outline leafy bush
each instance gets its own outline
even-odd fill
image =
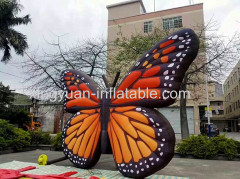
[[[213,137],[209,139],[207,136],[199,135],[197,136],[192,136],[188,139],[183,140],[183,142],[177,145],[177,150],[179,154],[184,156],[187,155],[192,155],[197,158],[206,159],[210,159],[214,158],[217,154],[223,154],[230,160],[232,160],[238,154],[240,146],[240,142],[234,141],[236,140],[226,138],[225,135],[221,135],[216,137]]]
[[[211,141],[210,142],[207,136],[198,135],[200,136],[192,136],[188,139],[183,140],[183,142],[179,144],[178,143],[177,150],[180,154],[181,155],[188,155],[188,154],[192,155],[197,158],[206,159],[211,159],[217,155],[217,151],[216,148]]]
[[[0,112],[0,118],[4,119],[5,120],[9,121],[9,123],[16,125],[21,128],[24,128],[25,125],[29,125],[29,124],[31,120],[29,116],[29,113],[21,109],[17,109],[12,107],[13,108],[9,108],[2,112]]]
[[[239,141],[235,141],[235,143],[237,147],[238,154],[240,154],[240,142]]]
[[[230,160],[231,160],[238,154],[236,142],[235,140],[226,138],[225,135],[219,135],[221,136],[214,137],[210,139],[213,144],[217,147],[218,151],[219,154],[223,154]]]
[[[48,145],[51,144],[51,140],[50,133],[45,133],[40,130],[36,131],[32,131],[30,132],[31,136],[31,144],[37,145],[42,144]]]
[[[54,143],[52,143],[55,150],[62,150],[62,133],[61,132],[59,133],[54,137],[53,142]]]
[[[11,148],[12,146],[15,150],[20,151],[25,147],[27,147],[31,145],[30,143],[31,139],[29,132],[25,131],[22,129],[18,128],[14,128],[15,137],[12,141],[12,143]]]
[[[8,147],[8,142],[2,137],[0,137],[0,151],[6,149],[7,145]]]
[[[0,137],[2,137],[6,140],[12,140],[14,137],[14,125],[10,124],[8,121],[0,119]]]
[[[16,150],[19,151],[21,151],[23,147],[27,147],[30,146],[30,136],[29,132],[23,130],[15,127],[11,123],[10,125],[8,121],[0,119],[0,150],[3,150],[9,147],[11,147]]]

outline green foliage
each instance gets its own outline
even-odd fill
[[[11,106],[13,101],[14,101],[14,93],[12,93],[8,85],[6,88],[1,82],[0,84],[0,119],[4,119],[8,121],[12,124],[17,124],[19,128],[20,127],[23,128],[24,126],[29,124],[31,120],[26,111],[17,109],[15,107]]]
[[[25,147],[31,146],[30,145],[30,136],[29,132],[23,130],[15,127],[11,123],[10,125],[8,121],[0,119],[0,150],[3,150],[9,147],[10,147],[18,151],[20,151]]]
[[[0,137],[0,151],[5,149],[6,147],[7,149],[8,143],[3,137]]]
[[[28,46],[26,39],[26,36],[13,29],[14,26],[23,25],[21,24],[27,25],[31,20],[29,16],[30,15],[28,15],[21,17],[17,17],[17,14],[21,11],[22,7],[22,5],[16,0],[1,0],[0,3],[0,35],[1,33],[0,40],[0,49],[3,50],[3,54],[2,61],[7,62],[11,57],[10,51],[12,46],[16,53],[16,54],[23,55],[25,50]]]
[[[226,138],[225,135],[221,135],[216,137],[211,138],[211,142],[213,142],[213,144],[217,147],[218,151],[219,154],[223,154],[230,160],[231,160],[238,154],[236,142],[235,140]]]
[[[185,155],[190,154],[197,158],[210,159],[216,156],[217,152],[216,148],[210,140],[209,141],[207,136],[198,135],[200,136],[192,136],[188,139],[184,139],[182,143],[178,144],[177,149],[177,150],[181,155]]]
[[[184,155],[192,155],[197,158],[206,159],[210,159],[214,158],[217,154],[223,154],[230,160],[232,160],[238,153],[238,145],[240,142],[234,141],[236,140],[226,138],[225,135],[221,135],[216,137],[213,137],[209,139],[207,136],[199,135],[197,136],[192,136],[188,139],[183,140],[183,142],[177,145],[177,153],[178,151],[180,155],[186,156]]]
[[[54,137],[53,142],[54,143],[52,143],[55,150],[62,150],[62,132],[59,133]]]
[[[235,141],[235,143],[237,147],[238,154],[240,154],[240,142],[239,141]]]
[[[15,150],[19,151],[23,151],[21,150],[25,147],[27,147],[31,145],[30,143],[31,139],[30,135],[28,131],[24,131],[23,129],[18,128],[14,128],[15,137],[14,138],[12,141],[12,143],[11,148],[12,146]]]
[[[0,137],[2,137],[6,140],[13,140],[14,136],[14,125],[10,124],[8,121],[0,119]]]
[[[17,127],[24,128],[24,126],[29,124],[31,122],[31,118],[29,117],[29,113],[23,110],[17,110],[13,107],[11,107],[0,114],[0,118],[7,120],[12,124],[15,124],[19,126]]]
[[[30,132],[31,136],[31,144],[34,145],[44,144],[47,145],[51,144],[51,140],[50,133],[45,133],[40,130],[36,131],[32,131]]]
[[[0,81],[0,114],[4,112],[7,108],[6,106],[11,104],[12,103],[14,99],[14,95],[11,91],[9,86],[4,86]]]

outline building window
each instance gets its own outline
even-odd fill
[[[151,21],[147,21],[149,22],[144,22],[144,33],[148,33],[152,32],[153,28],[153,22]]]
[[[182,22],[182,18],[180,15],[179,17],[175,17],[171,18],[163,19],[163,26],[164,30],[170,29],[173,28],[179,28],[183,27]]]

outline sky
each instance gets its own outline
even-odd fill
[[[70,46],[78,42],[88,38],[94,38],[101,37],[106,38],[107,34],[107,24],[108,14],[106,6],[112,4],[125,1],[126,0],[44,0],[20,0],[20,2],[24,7],[20,15],[30,14],[32,21],[32,23],[26,26],[21,26],[14,28],[17,30],[26,35],[28,39],[29,48],[28,52],[37,51],[40,55],[45,51],[47,52],[52,51],[47,44],[47,42],[53,42],[57,40],[57,36],[63,35],[60,40],[63,43]],[[206,22],[212,18],[218,22],[219,26],[219,33],[229,36],[233,35],[236,31],[240,32],[240,0],[194,0],[195,4],[200,3],[204,3],[204,18]],[[27,93],[26,89],[27,85],[23,83],[23,82],[26,77],[22,69],[17,63],[22,62],[25,57],[17,56],[13,53],[13,58],[8,64],[0,63],[0,81],[2,81],[4,85],[9,85],[11,89],[21,93]],[[156,0],[156,11],[189,5],[189,0],[168,0],[170,1],[162,0]],[[147,12],[154,12],[154,0],[142,0],[146,8]]]

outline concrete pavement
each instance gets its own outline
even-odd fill
[[[162,175],[189,177],[192,179],[240,179],[240,161],[231,161],[209,160],[189,159],[179,158],[173,158],[169,165],[162,170],[156,173]],[[58,158],[64,156],[62,152],[51,151],[39,150],[35,150],[35,151],[15,153],[0,155],[0,163],[10,162],[14,160],[18,161],[29,162],[37,162],[38,157],[40,154],[44,154],[48,155],[49,159],[50,160]],[[115,163],[114,163],[112,155],[102,155],[102,156],[98,163],[94,168],[98,169],[111,170],[116,170]],[[61,166],[74,166],[70,161],[66,160],[55,164]]]
[[[240,141],[240,132],[220,132],[221,135],[225,134],[227,136],[225,137],[231,138],[235,140]]]

